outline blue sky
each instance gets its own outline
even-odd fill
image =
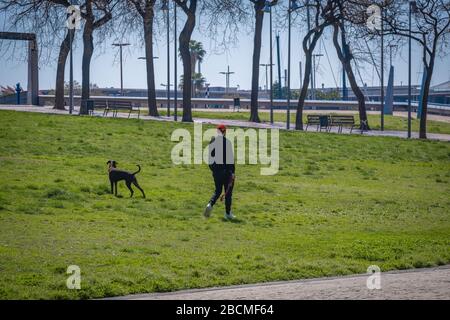
[[[192,38],[203,43],[205,48],[208,52],[202,65],[202,72],[212,86],[225,86],[225,76],[218,73],[226,70],[228,64],[235,74],[231,76],[231,86],[240,85],[240,89],[249,89],[251,85],[251,62],[253,46],[253,35],[246,30],[238,33],[239,44],[223,53],[214,53],[212,49],[213,45],[210,39],[196,30]],[[91,82],[103,87],[120,87],[120,76],[117,55],[118,49],[110,46],[112,40],[106,42],[103,50],[95,50],[91,65]],[[316,53],[325,54],[318,62],[317,87],[324,83],[325,87],[336,87],[334,77],[337,81],[337,85],[341,85],[341,68],[328,35],[316,49]],[[137,45],[125,50],[124,69],[124,88],[146,88],[145,73],[145,62],[137,58],[144,55],[144,50]],[[27,81],[27,67],[21,60],[7,59],[11,55],[7,54],[0,57],[0,85],[8,85],[12,86],[19,81],[25,88]],[[303,34],[298,28],[294,26],[292,40],[292,88],[298,88],[300,83],[299,68],[299,61],[304,61],[300,43]],[[164,35],[155,42],[155,55],[159,57],[155,62],[157,87],[162,88],[161,84],[166,82],[167,48]],[[46,65],[41,64],[39,80],[41,89],[55,88],[56,62],[55,56],[52,61]],[[407,85],[407,46],[401,48],[394,60],[397,69],[395,83]],[[450,80],[450,54],[445,57],[438,59],[433,81],[433,85]],[[366,63],[360,63],[360,70],[363,81],[370,85],[378,85],[379,82],[372,66]],[[413,83],[420,83],[419,79],[422,68],[419,47],[413,46]],[[261,63],[269,63],[269,40],[268,19],[264,19],[264,26]],[[74,52],[74,78],[81,83],[81,66],[82,44],[80,39]],[[281,43],[281,62],[282,70],[287,68],[287,32],[283,31],[280,35]],[[261,67],[260,80],[260,86],[265,87],[265,70]],[[173,43],[171,43],[171,77],[173,81]],[[3,14],[0,18],[0,26],[5,26],[5,19]],[[179,75],[182,70],[182,63],[178,61]],[[386,73],[388,69],[389,57],[386,56]],[[274,79],[278,78],[275,66],[274,73]],[[183,24],[180,19],[179,26],[180,31]],[[362,82],[357,73],[358,83]],[[275,51],[275,35],[274,37],[274,55]],[[273,60],[276,64],[276,55]],[[327,60],[326,51],[330,61]],[[66,79],[68,75],[67,68]]]

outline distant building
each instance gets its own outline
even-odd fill
[[[429,102],[433,103],[442,104],[450,104],[450,81],[448,81],[438,85],[430,87]],[[394,102],[408,102],[408,88],[407,84],[402,86],[394,86]],[[363,92],[363,94],[367,97],[369,101],[380,101],[381,93],[380,87],[368,87],[366,86],[361,88]],[[412,101],[418,101],[420,94],[421,85],[412,85]],[[357,99],[349,87],[348,95],[350,100],[355,100]],[[342,88],[338,88],[339,92],[342,92]],[[386,89],[385,92],[386,95]]]

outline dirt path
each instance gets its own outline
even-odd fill
[[[111,299],[130,300],[237,300],[249,299],[254,300],[276,300],[280,299],[287,300],[310,299],[425,299],[450,299],[450,265],[441,267],[381,273],[381,289],[368,290],[367,285],[368,274],[331,278],[326,278],[298,281],[276,282],[252,285],[235,286],[207,289],[187,290],[170,293],[158,293],[126,296]]]

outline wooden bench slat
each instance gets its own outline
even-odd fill
[[[331,126],[335,125],[338,126],[338,132],[342,132],[344,126],[351,126],[351,133],[355,125],[355,120],[353,115],[331,115]]]
[[[325,128],[327,132],[329,129],[330,119],[328,115],[307,115],[307,122],[306,131],[310,125],[316,125],[317,127],[317,131],[322,130],[322,128]]]
[[[105,100],[95,100],[94,103],[94,107],[102,108],[104,109],[103,116],[107,116],[108,112],[111,111],[113,112],[113,117],[117,117],[118,111],[121,110],[127,110],[129,111],[128,116],[129,119],[133,110],[136,110],[133,106],[132,102],[128,101]],[[140,109],[139,107],[137,108],[138,114],[138,120],[140,117]]]
[[[307,115],[307,124],[306,131],[308,128],[308,126],[313,125],[317,126],[317,132],[319,129],[326,128],[329,132],[333,126],[338,126],[338,132],[342,134],[343,127],[350,127],[352,131],[357,126],[354,115]],[[328,119],[324,119],[325,116]]]

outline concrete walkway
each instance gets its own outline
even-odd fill
[[[429,299],[450,300],[450,266],[441,267],[381,273],[380,278],[381,289],[370,290],[367,286],[368,274],[364,274],[344,277],[326,278],[298,281],[275,282],[269,283],[205,289],[186,290],[170,293],[159,293],[132,295],[122,297],[110,298],[116,300],[248,300],[321,300],[334,299],[378,300],[383,299],[416,300]]]
[[[193,122],[208,124],[218,124],[222,123],[228,126],[232,126],[246,128],[252,128],[275,129],[286,130],[286,124],[282,122],[276,122],[272,125],[269,123],[254,123],[246,121],[235,120],[200,118],[195,118]],[[17,105],[0,105],[0,110],[8,110],[54,114],[69,115],[67,111],[56,110],[48,106],[44,107],[24,105],[19,106]],[[362,135],[369,136],[379,136],[390,137],[407,138],[407,132],[403,131],[383,131],[374,130],[362,133]],[[427,133],[428,140],[450,141],[450,134],[445,134]],[[145,120],[163,121],[174,122],[173,117],[167,117],[163,116],[159,117],[153,117],[141,114],[140,119]],[[128,113],[118,113],[118,118],[128,118]],[[344,128],[342,134],[351,134],[349,128]],[[415,139],[419,138],[418,132],[413,132],[411,136]],[[352,134],[361,135],[360,131],[354,129]],[[308,132],[316,132],[316,127],[312,128],[309,128]],[[332,128],[331,133],[337,134],[337,128]],[[78,115],[78,107],[75,106],[74,115]],[[97,111],[96,116],[102,116]],[[137,117],[133,113],[131,117]],[[293,125],[290,130],[294,130]]]

